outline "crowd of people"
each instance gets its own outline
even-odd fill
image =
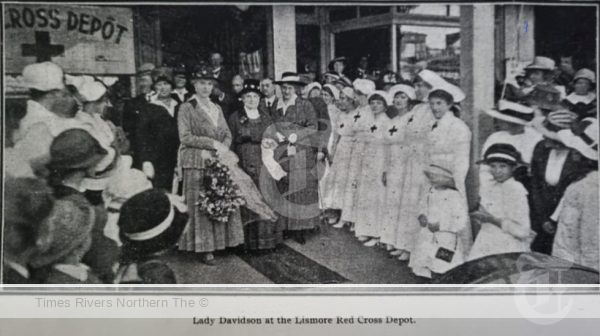
[[[319,81],[307,82],[295,72],[282,73],[281,78],[245,79],[223,67],[221,55],[214,53],[209,62],[193,69],[141,66],[136,77],[140,94],[128,101],[118,118],[108,116],[111,83],[89,76],[69,76],[53,62],[30,64],[22,72],[30,94],[25,115],[12,135],[13,146],[5,150],[6,181],[3,283],[177,283],[177,276],[160,256],[176,247],[179,251],[198,254],[201,263],[216,265],[215,251],[241,246],[248,250],[272,251],[289,238],[303,244],[324,225],[350,230],[365,247],[384,247],[391,257],[405,261],[415,275],[433,279],[461,263],[494,254],[534,251],[562,258],[598,270],[598,133],[595,72],[579,68],[563,87],[556,82],[554,60],[539,56],[516,78],[506,80],[496,108],[487,111],[497,129],[483,145],[479,163],[479,201],[469,207],[465,182],[470,166],[472,131],[461,118],[464,92],[431,70],[422,69],[412,81],[401,81],[396,75],[374,80],[364,69],[346,73],[343,58],[334,59]],[[197,202],[206,190],[210,163],[216,161],[223,163],[247,200],[225,223],[213,221]]]

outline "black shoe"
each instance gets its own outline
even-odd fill
[[[304,232],[300,231],[302,232],[297,232],[294,236],[293,240],[302,245],[304,245],[306,242],[305,236]]]
[[[212,266],[216,265],[216,262],[213,254],[209,252],[210,253],[204,253],[202,256],[202,262],[207,265]]]

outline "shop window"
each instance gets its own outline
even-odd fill
[[[390,13],[391,10],[390,7],[384,6],[362,6],[360,7],[359,8],[359,15],[362,17],[378,15]]]
[[[447,5],[429,4],[424,5],[411,5],[397,6],[397,12],[403,14],[409,14],[432,15],[439,16],[458,17],[460,13],[460,9],[459,5]]]
[[[353,19],[357,17],[357,7],[351,6],[342,6],[340,7],[336,7],[329,10],[329,18],[330,22],[333,22],[346,20]]]
[[[427,68],[438,73],[443,77],[452,83],[459,84],[460,76],[460,28],[402,25],[399,26],[398,41],[398,50],[399,68],[402,76],[408,80],[412,80],[419,69]]]
[[[313,74],[318,72],[320,68],[320,32],[318,26],[304,25],[296,25],[296,40],[297,46],[302,46],[297,49],[297,60],[298,72],[302,74]]]
[[[315,14],[315,6],[295,6],[295,13],[298,14],[306,14],[311,15]]]
[[[387,25],[383,27],[376,27],[365,29],[359,29],[346,31],[335,34],[335,56],[344,56],[348,58],[348,68],[352,68],[357,66],[359,61],[362,56],[367,56],[369,59],[369,67],[375,70],[377,69],[381,71],[390,68],[390,29]]]

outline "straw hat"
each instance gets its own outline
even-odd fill
[[[555,61],[547,57],[541,56],[536,56],[531,64],[527,65],[524,70],[540,70],[551,71],[555,69]]]
[[[496,119],[502,120],[516,124],[522,125],[526,125],[533,120],[534,116],[534,111],[532,108],[513,102],[506,100],[499,100],[497,110],[491,109],[485,111],[488,115]]]
[[[584,118],[581,122],[571,129],[558,131],[558,139],[566,146],[575,149],[584,156],[589,159],[597,161],[598,159],[598,132],[599,134],[598,122],[596,118]]]
[[[492,162],[503,162],[515,165],[519,165],[523,164],[520,152],[513,146],[509,144],[501,143],[496,143],[491,146],[485,151],[483,160],[478,161],[475,163],[484,163],[488,164]]]
[[[297,73],[293,72],[283,72],[281,80],[277,81],[276,80],[276,84],[281,84],[279,85],[286,84],[304,86],[307,84],[302,81],[301,81],[300,77]]]
[[[141,192],[132,197],[123,204],[118,222],[120,238],[123,243],[123,254],[129,257],[140,257],[167,249],[175,244],[179,239],[187,223],[188,217],[186,213],[187,209],[184,205],[172,203],[172,199],[168,197],[165,193],[157,189],[152,189]]]

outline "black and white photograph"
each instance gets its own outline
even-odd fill
[[[598,285],[600,263],[598,153],[598,5],[587,1],[476,3],[394,1],[324,2],[177,2],[97,3],[3,2],[2,69],[2,291],[47,285],[121,287],[167,285],[168,290],[183,285],[339,286],[418,285],[426,289],[458,284],[470,289],[482,285]]]

